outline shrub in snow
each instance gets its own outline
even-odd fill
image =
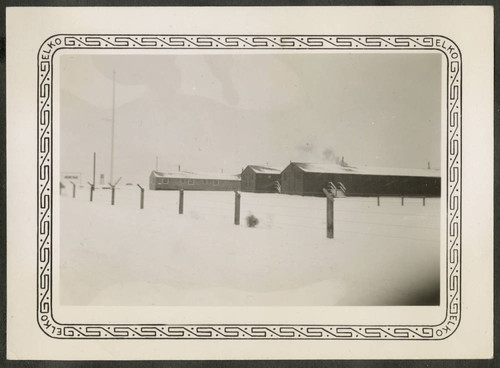
[[[258,218],[257,218],[252,214],[246,217],[247,226],[250,227],[255,227],[259,222]]]

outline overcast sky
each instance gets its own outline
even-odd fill
[[[109,181],[112,102],[113,70],[116,74],[115,142],[115,179],[122,176],[124,181],[146,183],[158,155],[160,171],[173,171],[181,164],[182,169],[210,172],[238,173],[249,163],[285,167],[290,161],[309,162],[334,162],[336,157],[344,156],[348,164],[412,168],[426,168],[429,160],[433,168],[439,168],[440,160],[441,59],[440,53],[363,53],[306,54],[170,55],[63,55],[60,62],[61,172],[82,172],[84,181],[91,180],[93,151],[97,153],[97,174],[103,173]]]

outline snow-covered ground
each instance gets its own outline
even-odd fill
[[[184,215],[178,215],[178,191],[145,191],[145,209],[139,209],[139,189],[134,186],[122,186],[116,193],[116,205],[110,206],[111,190],[95,190],[93,202],[89,202],[89,188],[78,188],[76,199],[71,198],[71,188],[66,188],[61,196],[60,211],[60,287],[61,303],[69,305],[246,305],[330,306],[335,305],[411,305],[439,303],[439,199],[427,199],[425,208],[421,199],[406,199],[402,207],[400,198],[381,198],[380,208],[375,198],[342,198],[335,201],[335,239],[326,239],[326,199],[275,194],[241,193],[241,226],[234,225],[234,192],[184,192]],[[245,219],[251,213],[260,220],[256,228],[247,227]]]

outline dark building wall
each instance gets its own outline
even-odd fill
[[[157,190],[157,188],[156,177],[153,172],[150,174],[149,183],[149,189],[152,190]]]
[[[241,190],[245,192],[255,192],[256,184],[256,173],[250,168],[248,167],[243,170],[241,177]]]
[[[283,194],[297,194],[304,195],[304,187],[303,183],[304,177],[302,170],[298,169],[294,164],[289,164],[284,170],[281,175],[281,189]]]
[[[241,185],[239,180],[225,180],[203,179],[174,178],[171,177],[153,177],[150,181],[150,189],[157,190],[177,190],[181,189],[188,190],[197,190],[220,191],[227,191],[240,190]]]
[[[304,172],[304,178],[303,193],[304,195],[319,196],[324,196],[323,188],[327,188],[329,182],[334,182],[337,186],[337,180],[335,180],[335,174],[327,173],[312,173]],[[343,184],[347,186],[344,182]]]
[[[440,178],[432,177],[393,176],[380,175],[344,175],[340,174],[336,176],[337,181],[342,182],[347,189],[347,195],[385,195],[389,196],[393,195],[398,196],[440,196]]]
[[[424,177],[402,176],[347,174],[321,173],[305,172],[300,169],[294,164],[290,164],[282,173],[281,180],[282,193],[287,194],[295,194],[317,196],[324,196],[323,188],[327,188],[329,182],[333,182],[338,187],[340,182],[347,188],[346,195],[351,196],[423,196],[438,197],[441,193],[441,179],[438,177]]]
[[[291,191],[291,182],[293,174],[293,165],[289,165],[282,171],[281,176],[281,192],[284,194],[292,194]]]
[[[276,181],[280,182],[281,174],[272,174],[260,173],[256,173],[256,180],[255,191],[261,193],[276,193],[277,191],[276,185]]]
[[[241,178],[241,190],[245,192],[272,193],[277,193],[275,182],[281,180],[281,174],[275,174],[259,173],[255,171],[249,167],[248,167],[243,170]]]
[[[347,189],[346,194],[349,196],[408,196],[440,196],[440,178],[432,177],[420,177],[398,176],[347,174],[306,173],[304,173],[304,195],[323,195],[322,189],[328,185],[328,182],[332,182],[337,186],[340,181]]]

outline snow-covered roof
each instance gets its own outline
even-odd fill
[[[237,180],[241,180],[239,175],[226,174],[220,173],[214,173],[192,172],[187,171],[169,172],[165,172],[153,171],[152,174],[157,177],[172,178],[200,179],[217,180],[230,180],[234,181]]]
[[[265,166],[253,165],[248,165],[248,167],[257,173],[268,174],[281,174],[282,171],[283,170],[278,168]]]
[[[329,164],[299,163],[292,163],[305,172],[324,173],[351,174],[366,175],[376,175],[399,176],[426,177],[440,177],[440,170],[434,169],[395,168],[383,167],[353,166],[349,165]]]

